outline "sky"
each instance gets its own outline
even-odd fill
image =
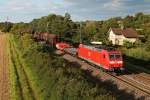
[[[71,14],[71,18],[75,21],[95,20],[103,20],[114,17],[130,15],[133,15],[138,12],[142,12],[150,14],[150,0],[0,0],[0,22],[5,21],[8,19],[8,21],[15,22],[29,22],[33,20],[35,18],[39,18],[43,16],[46,16],[53,13],[61,15],[63,15],[67,12]]]

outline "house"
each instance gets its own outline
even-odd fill
[[[125,41],[128,41],[133,43],[138,39],[138,35],[136,31],[134,29],[130,28],[110,28],[108,32],[109,34],[109,38],[108,36],[109,40],[110,41],[111,41],[113,45],[123,45],[124,40]]]

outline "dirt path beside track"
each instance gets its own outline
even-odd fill
[[[9,46],[7,46],[8,42],[7,39],[7,35],[5,34],[0,34],[0,100],[10,100],[10,88],[9,73],[9,59],[7,51],[7,47]]]

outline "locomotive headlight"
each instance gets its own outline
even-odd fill
[[[108,62],[111,64],[112,64],[116,63],[113,61]]]
[[[124,61],[119,61],[116,63],[122,64],[123,62]]]

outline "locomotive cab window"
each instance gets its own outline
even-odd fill
[[[120,54],[116,54],[115,57],[117,58],[121,58],[121,55]]]
[[[119,54],[110,54],[109,57],[111,59],[116,59],[121,58],[121,55]]]

